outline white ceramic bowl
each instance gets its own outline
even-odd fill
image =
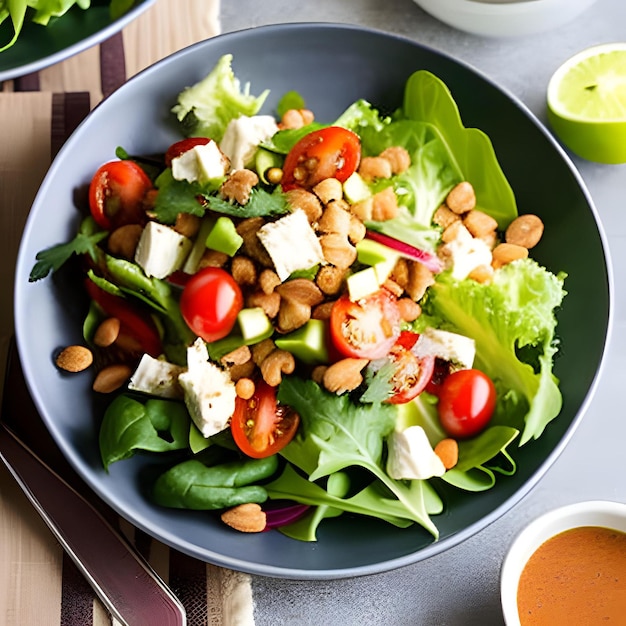
[[[511,37],[528,35],[546,31],[562,25],[572,20],[593,4],[597,0],[414,0],[416,4],[436,18],[453,27],[477,35],[495,37]]]
[[[504,560],[500,576],[501,600],[504,618],[507,626],[521,626],[517,606],[517,592],[519,580],[523,569],[532,555],[544,542],[563,531],[584,526],[600,526],[626,532],[626,504],[608,501],[586,501],[561,507],[545,514],[530,523],[514,540]]]

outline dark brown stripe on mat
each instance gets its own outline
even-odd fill
[[[93,622],[93,607],[94,593],[84,577],[78,569],[70,557],[64,552],[63,556],[62,577],[62,590],[61,607],[60,626],[90,626]]]
[[[122,31],[103,42],[100,46],[100,57],[101,87],[103,98],[107,97],[123,84],[126,80],[126,72],[124,50]]]
[[[15,78],[13,82],[14,90],[19,92],[30,91],[40,91],[40,85],[39,76],[38,72],[34,72],[20,77]]]
[[[171,548],[169,564],[170,569],[169,578],[169,585],[186,609],[188,624],[195,626],[208,626],[208,620],[206,582],[207,571],[205,563],[172,549]]]
[[[59,93],[53,94],[52,101],[51,142],[51,157],[53,158],[69,136],[90,111],[90,96],[89,92],[73,92],[71,93]]]

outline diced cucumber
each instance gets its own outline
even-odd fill
[[[237,231],[234,223],[230,217],[222,216],[216,220],[215,224],[206,239],[206,247],[226,254],[232,257],[239,249],[243,243],[243,239]]]
[[[343,192],[347,201],[351,203],[355,203],[366,199],[372,195],[371,189],[362,177],[355,171],[343,184]]]
[[[275,339],[276,346],[293,354],[295,358],[307,364],[327,363],[329,358],[327,347],[326,325],[322,320],[310,319],[305,325],[294,331],[286,335]]]

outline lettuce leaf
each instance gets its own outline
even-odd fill
[[[196,84],[185,89],[179,94],[177,104],[171,109],[181,123],[187,136],[206,136],[217,142],[221,141],[228,123],[242,115],[253,116],[258,112],[270,91],[266,90],[257,97],[250,94],[249,84],[245,84],[242,89],[239,80],[235,76],[231,66],[233,54],[227,54],[222,56],[208,75]]]
[[[440,274],[429,290],[423,304],[424,318],[420,323],[433,323],[440,328],[474,338],[476,345],[475,366],[491,377],[498,391],[498,402],[492,423],[514,427],[522,432],[519,445],[539,437],[549,422],[559,414],[562,404],[562,397],[552,370],[554,356],[558,349],[556,311],[566,294],[564,287],[565,274],[554,275],[531,259],[523,259],[504,266],[495,272],[492,284],[482,284],[469,280],[457,281],[447,272]]]

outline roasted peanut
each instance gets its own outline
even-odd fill
[[[476,199],[473,187],[469,182],[465,181],[456,185],[447,195],[445,203],[453,212],[460,215],[474,209],[476,205]]]
[[[228,368],[228,372],[230,377],[233,382],[237,382],[243,378],[250,378],[253,376],[256,366],[256,364],[252,360],[246,361],[248,362],[233,365]]]
[[[121,324],[119,318],[111,317],[104,320],[97,328],[94,334],[93,340],[94,344],[100,347],[107,347],[113,344],[119,336]]]
[[[467,238],[471,237],[471,234],[467,228],[463,223],[461,219],[453,222],[443,231],[442,236],[442,241],[445,243],[449,243],[461,237],[465,237]]]
[[[319,385],[323,385],[323,378],[324,374],[328,367],[327,365],[318,365],[312,370],[311,375],[311,379]]]
[[[274,292],[267,294],[262,291],[255,291],[247,296],[246,301],[247,306],[251,308],[260,307],[271,320],[276,317],[280,308],[281,300],[280,294]]]
[[[460,216],[453,212],[446,205],[441,205],[435,212],[433,216],[433,222],[437,225],[441,227],[445,230],[456,221],[460,220]]]
[[[371,181],[382,178],[390,178],[393,173],[390,161],[377,155],[376,157],[363,157],[360,162],[358,169],[359,174],[365,181]]]
[[[220,359],[221,364],[226,367],[230,367],[233,365],[240,365],[247,362],[252,359],[250,348],[245,345],[239,347],[225,355]]]
[[[482,284],[487,284],[491,282],[493,276],[494,268],[490,265],[481,265],[476,267],[468,274],[468,278]]]
[[[318,220],[322,214],[322,206],[318,197],[312,192],[302,189],[294,189],[287,191],[285,195],[290,206],[295,210],[299,208],[303,210],[307,216],[308,221],[312,224]]]
[[[194,238],[197,234],[200,228],[201,218],[195,215],[184,212],[177,215],[174,230],[185,237]]]
[[[391,278],[387,278],[383,283],[383,287],[386,289],[398,298],[404,293],[404,288]]]
[[[280,123],[278,125],[280,129],[299,129],[306,125],[311,124],[314,120],[314,115],[309,109],[289,109],[282,115]]]
[[[379,157],[383,158],[389,162],[391,166],[392,174],[398,174],[404,172],[411,166],[411,160],[409,152],[403,146],[392,146],[387,148],[380,153]]]
[[[364,239],[366,232],[366,228],[362,221],[355,215],[351,215],[350,228],[348,234],[348,238],[351,243],[355,245]]]
[[[221,517],[223,522],[232,528],[241,532],[251,533],[262,532],[265,528],[267,523],[266,514],[262,509],[259,504],[253,503],[246,503],[231,508],[222,512]]]
[[[138,224],[127,224],[112,231],[109,236],[107,242],[107,248],[111,255],[129,260],[133,259],[140,238],[144,228]]]
[[[323,180],[313,187],[313,192],[320,200],[325,205],[331,203],[331,202],[341,200],[343,197],[343,185],[337,178],[328,178]]]
[[[257,236],[259,229],[264,225],[265,221],[264,217],[253,217],[242,220],[238,225],[236,229],[238,234],[242,237],[243,243],[240,249],[241,253],[251,258],[265,267],[273,267],[272,261],[267,251]]]
[[[357,257],[357,252],[356,247],[351,244],[346,235],[342,235],[337,233],[331,233],[320,236],[319,240],[325,260],[329,263],[339,268],[346,269],[354,263]]]
[[[222,252],[214,250],[208,249],[203,253],[198,265],[198,270],[206,267],[222,267],[226,264],[229,259],[228,255]]]
[[[270,353],[276,349],[276,345],[274,343],[271,339],[266,339],[253,345],[251,349],[252,355],[253,362],[258,366],[262,365],[261,364]]]
[[[257,273],[255,263],[249,258],[242,255],[238,255],[233,258],[231,264],[231,274],[236,283],[242,286],[247,286],[254,285],[257,280]]]
[[[93,362],[93,354],[88,348],[78,345],[73,345],[65,348],[58,354],[55,360],[56,364],[59,368],[69,372],[79,372],[84,370],[91,366]]]
[[[285,282],[278,286],[275,291],[280,294],[283,299],[297,302],[311,306],[319,304],[323,299],[323,295],[317,285],[311,280],[304,278],[296,278]]]
[[[395,264],[390,276],[391,279],[404,289],[405,289],[407,285],[409,280],[409,276],[408,261],[404,258],[400,258]]]
[[[311,306],[306,304],[290,300],[282,299],[280,305],[277,317],[277,327],[280,332],[285,333],[290,332],[299,328],[311,319]]]
[[[446,438],[437,443],[434,449],[435,454],[439,457],[446,469],[451,469],[458,463],[458,445],[457,441],[451,438]]]
[[[494,218],[479,210],[473,209],[463,215],[463,223],[470,233],[475,237],[479,238],[484,237],[496,231],[498,225],[496,220]]]
[[[353,215],[357,218],[362,222],[366,222],[372,220],[373,208],[373,197],[370,196],[351,205],[350,209]]]
[[[495,247],[492,253],[493,258],[492,261],[492,266],[496,269],[514,261],[520,259],[527,258],[529,254],[527,248],[515,244],[507,243],[501,243]]]
[[[432,272],[424,265],[416,261],[409,260],[407,263],[409,276],[405,289],[408,295],[416,302],[420,300],[424,295],[428,287],[435,283],[434,277]]]
[[[259,275],[258,284],[261,290],[266,294],[271,294],[278,285],[281,284],[281,281],[277,274],[272,270],[268,269],[264,269]]]
[[[401,317],[404,321],[408,322],[412,322],[416,320],[421,314],[422,309],[420,305],[412,299],[407,297],[403,297],[398,299],[397,304]]]
[[[317,231],[324,233],[335,233],[347,237],[350,231],[351,225],[351,214],[343,208],[339,202],[331,202],[325,208],[317,224]]]
[[[327,368],[323,375],[323,386],[329,391],[339,394],[355,389],[362,383],[363,378],[361,373],[369,361],[367,359],[347,358],[334,363]]]
[[[122,387],[132,375],[132,370],[127,364],[114,364],[103,368],[97,375],[93,383],[92,388],[95,392],[104,394],[111,393]]]
[[[242,377],[236,381],[235,388],[237,396],[245,400],[252,398],[255,392],[256,388],[254,381],[250,378],[246,377]]]
[[[316,306],[312,309],[311,316],[313,319],[324,320],[329,319],[331,314],[332,308],[334,304],[334,301],[328,301],[320,304]]]
[[[540,240],[543,234],[544,226],[542,221],[538,216],[530,214],[526,214],[518,217],[510,223],[505,232],[505,241],[508,243],[519,245],[529,249],[533,248]]]
[[[392,187],[390,186],[372,196],[372,219],[376,221],[385,221],[393,218],[397,216],[399,209],[397,197]]]
[[[343,285],[346,273],[345,269],[338,268],[333,265],[326,265],[321,267],[316,276],[315,281],[320,290],[327,295],[336,295],[341,289]]]

